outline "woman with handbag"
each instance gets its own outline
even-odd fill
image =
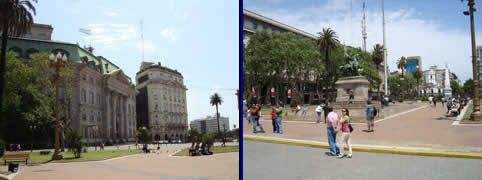
[[[342,158],[345,156],[344,151],[344,144],[347,144],[349,152],[350,153],[346,156],[349,158],[352,158],[351,138],[351,133],[353,130],[353,128],[351,128],[350,121],[349,112],[347,108],[343,108],[345,109],[342,109],[342,115],[339,122],[341,124],[341,128],[340,128],[342,132],[341,140],[339,145],[340,149],[340,153],[338,156],[338,158]]]

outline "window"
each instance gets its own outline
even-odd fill
[[[86,114],[82,114],[82,121],[86,121],[87,119]]]
[[[81,102],[85,103],[86,101],[86,90],[85,89],[81,89]]]
[[[32,34],[30,33],[26,33],[25,35],[24,33],[24,38],[32,38]]]
[[[257,29],[257,24],[255,23],[253,23],[253,29]]]
[[[39,34],[38,38],[39,36],[39,39],[45,40],[43,39],[46,39],[46,36],[43,34]]]

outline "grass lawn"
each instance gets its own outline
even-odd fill
[[[211,152],[213,152],[213,154],[220,153],[235,152],[239,152],[239,145],[235,145],[231,146],[227,146],[223,147],[219,146],[215,146],[211,148],[210,149]],[[182,150],[175,154],[175,156],[189,156],[189,152],[188,149],[190,148],[186,148]]]
[[[461,121],[464,122],[473,122],[475,121],[471,121],[470,118],[471,113],[472,115],[473,109],[473,104],[471,104],[466,108],[468,108],[465,115],[464,116]]]
[[[35,163],[56,162],[62,162],[79,161],[98,160],[102,160],[116,157],[128,155],[142,152],[142,150],[108,150],[104,151],[92,151],[85,153],[81,153],[81,157],[79,158],[74,158],[74,154],[70,152],[62,152],[63,158],[64,159],[60,160],[51,161],[51,156],[52,158],[53,150],[50,154],[44,155],[40,155],[40,152],[34,152],[30,153],[30,156],[28,162],[31,163]],[[13,152],[6,152],[6,154],[16,154]]]

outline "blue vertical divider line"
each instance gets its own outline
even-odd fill
[[[239,94],[240,98],[239,122],[239,126],[240,130],[239,139],[240,150],[239,157],[239,168],[240,180],[244,179],[243,178],[243,126],[243,111],[244,107],[243,100],[244,95],[242,94],[244,93],[243,88],[243,46],[244,48],[243,41],[243,0],[239,0],[239,35],[240,33],[239,40],[239,68],[240,66],[239,73]]]

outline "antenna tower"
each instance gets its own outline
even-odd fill
[[[141,19],[140,23],[141,33],[141,42],[142,56],[142,60],[144,63],[144,45],[143,30],[143,22]]]
[[[362,30],[363,46],[363,51],[366,51],[366,42],[367,36],[366,29],[366,25],[365,10],[365,0],[363,2],[363,10],[362,25]]]

